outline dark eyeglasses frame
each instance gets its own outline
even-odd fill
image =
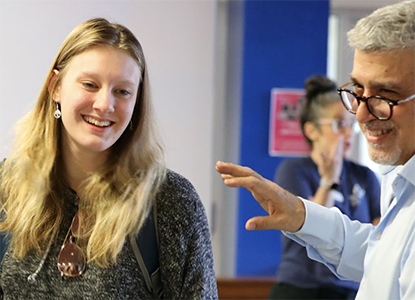
[[[376,119],[384,121],[388,120],[392,117],[393,113],[393,107],[398,105],[409,101],[415,99],[415,94],[405,99],[397,101],[396,100],[392,100],[378,96],[374,95],[374,96],[363,97],[358,95],[352,91],[343,87],[345,87],[350,85],[354,83],[352,81],[341,86],[337,91],[343,104],[348,111],[353,114],[356,114],[356,112],[349,108],[343,99],[342,92],[346,92],[350,94],[355,97],[358,102],[358,107],[357,105],[358,108],[361,102],[365,102],[368,110]],[[371,108],[371,106],[367,105],[368,100],[372,98],[375,98],[379,100],[385,101],[389,105],[390,111],[390,115],[386,118],[382,118],[375,115]]]
[[[62,276],[74,277],[82,275],[86,268],[86,259],[83,250],[78,246],[74,240],[79,237],[79,233],[81,225],[79,218],[79,211],[72,220],[71,224],[61,247],[58,258],[58,268]]]

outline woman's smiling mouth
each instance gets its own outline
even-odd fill
[[[111,125],[113,123],[110,121],[100,121],[90,116],[83,116],[83,118],[87,123],[100,127],[107,127]]]

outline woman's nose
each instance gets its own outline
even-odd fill
[[[109,112],[113,112],[114,110],[115,98],[110,91],[106,90],[101,90],[96,96],[96,98],[93,105],[93,108],[102,112],[108,113]]]

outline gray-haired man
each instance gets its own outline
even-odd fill
[[[324,263],[341,278],[362,282],[356,299],[415,299],[415,93],[415,1],[406,1],[378,9],[370,15],[360,20],[348,34],[350,45],[355,49],[354,64],[350,82],[342,86],[338,91],[347,110],[355,114],[368,143],[369,153],[372,160],[385,166],[382,182],[381,210],[382,218],[378,226],[351,221],[336,208],[328,209],[308,201],[304,201],[284,190],[274,183],[264,178],[249,168],[221,162],[217,162],[216,169],[221,173],[225,184],[232,187],[243,187],[248,189],[270,216],[251,218],[246,224],[247,230],[277,229],[306,247],[310,257]]]

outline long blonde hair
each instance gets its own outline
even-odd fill
[[[36,105],[17,125],[17,133],[13,151],[2,167],[1,176],[2,180],[0,194],[6,216],[4,222],[0,223],[0,229],[12,234],[11,244],[15,257],[22,258],[32,249],[42,253],[60,225],[63,214],[61,192],[65,186],[60,155],[62,122],[54,118],[53,113],[56,108],[52,96],[55,89],[65,75],[65,71],[73,57],[91,48],[105,45],[126,51],[135,59],[141,71],[141,78],[132,119],[133,129],[127,129],[111,148],[109,158],[105,165],[84,182],[80,207],[87,207],[89,216],[93,216],[94,224],[87,243],[87,256],[89,261],[94,261],[103,268],[115,261],[126,235],[137,232],[141,227],[150,210],[154,196],[164,179],[166,171],[162,147],[155,130],[155,121],[150,100],[147,68],[141,45],[131,32],[122,25],[111,23],[101,17],[87,21],[77,26],[64,41],[48,73]],[[52,87],[48,90],[49,79],[54,69],[60,71]]]

